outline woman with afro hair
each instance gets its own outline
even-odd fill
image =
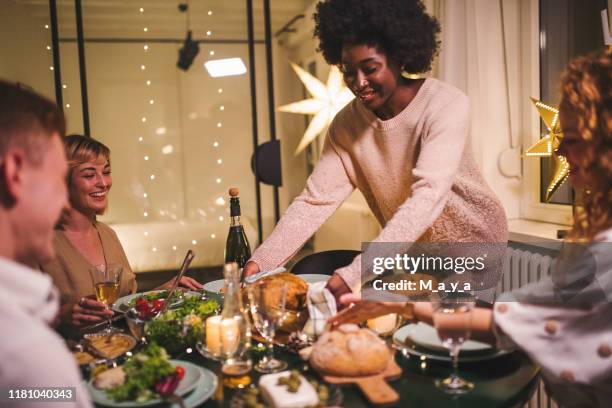
[[[585,190],[584,206],[585,218],[576,217],[563,249],[553,265],[551,276],[501,295],[492,309],[474,308],[470,329],[473,338],[488,342],[503,348],[520,348],[539,365],[549,394],[563,407],[612,407],[612,304],[610,295],[612,291],[612,152],[612,90],[611,85],[612,51],[608,49],[574,59],[565,70],[561,80],[561,100],[559,118],[564,136],[557,151],[568,159],[571,169],[569,180],[574,188]],[[357,294],[347,294],[340,300],[346,304],[351,303],[355,306],[332,317],[330,324],[359,322],[393,312],[413,316],[418,320],[432,324],[432,308],[429,302],[414,303],[362,301]],[[442,324],[451,326],[464,317],[448,315]]]
[[[327,0],[319,3],[315,15],[315,35],[320,41],[319,48],[327,62],[340,68],[345,82],[356,98],[337,114],[329,128],[320,159],[301,194],[294,200],[270,236],[254,253],[244,272],[245,276],[283,264],[291,258],[309,238],[356,188],[360,190],[383,229],[374,242],[404,243],[407,249],[413,242],[478,242],[505,243],[507,239],[507,223],[502,205],[483,179],[471,154],[468,135],[469,109],[467,97],[458,89],[432,78],[420,79],[416,74],[428,72],[440,45],[437,36],[440,30],[438,22],[426,13],[420,0]],[[358,292],[369,271],[361,271],[358,256],[351,264],[335,271],[326,285],[336,298],[349,291]]]

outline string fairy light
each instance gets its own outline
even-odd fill
[[[140,67],[141,71],[145,72],[147,67],[146,64],[146,58],[148,54],[149,56],[150,47],[149,43],[145,42],[142,46],[144,60]],[[144,205],[149,206],[148,193],[144,191],[143,196],[144,201],[145,199]],[[149,114],[145,113],[141,118],[141,122],[144,124],[147,122]],[[145,83],[146,87],[150,87],[152,83],[151,79],[145,78]],[[156,178],[155,174],[149,174],[149,181],[154,181]],[[143,25],[143,32],[148,33],[149,29],[148,25]],[[143,159],[146,163],[151,158],[147,155],[142,155]],[[141,15],[144,14],[144,7],[140,7],[138,10]],[[153,105],[155,100],[149,97],[149,105]],[[144,139],[141,135],[138,139],[139,142],[143,142]],[[148,217],[148,212],[144,210],[143,216]],[[145,236],[149,233],[145,232]],[[154,248],[154,252],[157,250]]]

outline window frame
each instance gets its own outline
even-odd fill
[[[521,92],[524,101],[521,112],[522,120],[522,138],[523,152],[541,138],[541,121],[537,111],[529,101],[529,96],[540,97],[540,45],[542,40],[540,31],[539,14],[539,0],[523,0],[521,10],[521,36],[522,54],[521,69],[525,73]],[[540,201],[540,183],[541,171],[540,160],[535,157],[522,157],[522,174],[520,212],[520,218],[566,225],[572,225],[572,206],[561,204],[548,204]]]

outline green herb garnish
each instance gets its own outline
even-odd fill
[[[147,348],[128,359],[124,365],[123,369],[126,375],[126,381],[124,384],[107,391],[107,395],[112,399],[118,402],[123,401],[130,401],[143,402],[159,396],[153,390],[153,386],[162,379],[173,373],[175,369],[169,362],[168,355],[164,349],[153,342]]]

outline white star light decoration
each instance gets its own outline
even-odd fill
[[[312,98],[282,106],[278,108],[278,111],[302,114],[314,115],[307,128],[295,152],[295,156],[302,152],[319,134],[323,134],[337,113],[349,102],[354,98],[352,92],[344,85],[342,75],[336,66],[331,66],[326,85],[319,80],[295,64],[291,65],[308,91]]]

